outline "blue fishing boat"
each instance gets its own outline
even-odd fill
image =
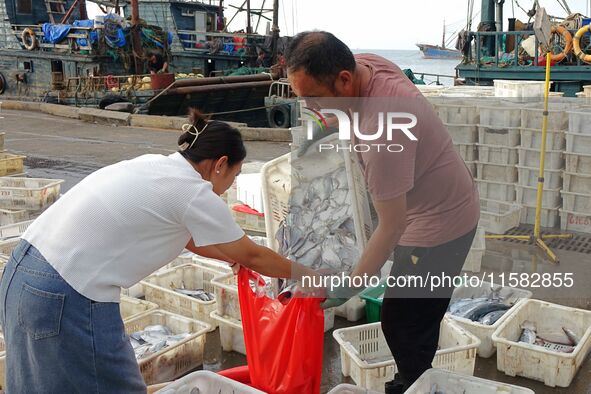
[[[462,58],[461,51],[454,49],[446,47],[457,38],[457,34],[454,33],[451,38],[446,41],[446,30],[445,19],[443,25],[443,30],[442,45],[421,44],[423,43],[416,44],[419,48],[422,53],[424,58],[433,59],[445,59]]]

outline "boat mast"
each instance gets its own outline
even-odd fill
[[[246,4],[247,20],[247,31],[246,29],[247,34],[252,34],[251,17],[251,5],[250,0],[246,0]]]
[[[279,14],[279,0],[273,0],[273,18],[272,25],[273,23],[272,30],[272,61],[274,64],[277,60],[277,55],[279,36],[279,28],[278,24]]]
[[[443,31],[442,44],[442,48],[445,48],[446,47],[445,42],[445,18],[443,21]]]
[[[134,57],[135,69],[136,74],[143,74],[143,52],[140,34],[139,17],[139,0],[131,0],[131,20],[132,28],[131,26],[132,36],[132,45]]]

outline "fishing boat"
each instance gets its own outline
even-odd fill
[[[416,44],[417,46],[423,54],[423,57],[427,59],[447,59],[460,58],[463,56],[459,50],[445,47],[455,40],[455,33],[446,43],[446,30],[445,19],[443,25],[443,31],[442,44],[440,45],[423,44],[423,43]]]

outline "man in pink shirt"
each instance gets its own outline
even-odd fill
[[[424,278],[434,275],[456,276],[460,273],[472,243],[479,218],[479,196],[473,178],[465,164],[454,149],[450,135],[433,109],[419,91],[396,65],[378,55],[366,54],[353,55],[346,45],[330,33],[316,31],[300,33],[291,41],[287,55],[288,78],[295,93],[303,98],[387,98],[397,105],[392,110],[398,112],[412,112],[418,121],[411,131],[417,140],[411,140],[403,133],[396,133],[387,142],[384,135],[371,143],[395,143],[405,147],[401,153],[373,149],[359,154],[369,192],[378,217],[378,224],[350,277],[376,274],[394,251],[394,261],[391,276],[419,275]],[[386,393],[403,393],[431,364],[438,345],[440,323],[447,309],[453,288],[450,284],[431,291],[429,287],[416,289],[388,287],[384,296],[381,319],[382,329],[400,371],[385,387]],[[327,290],[326,308],[339,305],[361,289],[348,289]]]

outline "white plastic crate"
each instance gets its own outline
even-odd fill
[[[510,229],[519,226],[522,207],[518,204],[482,199],[480,201],[480,219],[479,226],[483,227],[485,230],[494,234],[503,234]]]
[[[494,80],[495,97],[505,97],[521,99],[525,100],[533,98],[537,98],[538,99],[544,96],[545,86],[545,81],[515,80]]]
[[[9,238],[4,240],[0,240],[0,254],[10,256],[20,241],[22,239],[19,237],[12,237],[14,238]]]
[[[479,115],[478,109],[475,105],[450,103],[442,102],[434,105],[436,111],[441,120],[446,124],[472,125],[478,123]]]
[[[541,158],[541,154],[539,150],[522,148],[518,148],[519,156],[519,166],[524,167],[539,167]],[[564,160],[562,151],[555,151],[547,150],[545,157],[545,168],[552,170],[564,169]]]
[[[4,240],[8,238],[19,237],[25,232],[28,226],[34,221],[30,220],[28,221],[22,222],[6,225],[0,227],[0,239]]]
[[[486,127],[517,128],[521,127],[521,107],[514,105],[508,105],[506,103],[493,106],[491,105],[479,105],[480,120],[479,121],[481,126]],[[479,143],[484,143],[481,139]]]
[[[437,392],[446,393],[481,394],[534,394],[534,391],[522,387],[471,376],[461,375],[438,369],[429,369],[404,393],[409,394],[422,394],[431,393],[433,385],[437,387]]]
[[[237,276],[230,272],[231,273],[222,274],[215,277],[210,281],[214,289],[216,298],[216,309],[219,316],[229,317],[237,320],[241,320],[240,306],[238,293],[237,280]]]
[[[591,233],[591,213],[587,212],[587,213],[568,211],[564,209],[559,210],[561,218],[561,229],[564,231],[571,231],[587,233]]]
[[[127,321],[147,312],[158,309],[158,305],[152,302],[131,297],[123,295],[120,299],[120,312],[123,320]]]
[[[492,181],[488,181],[477,179],[476,181],[478,186],[479,194],[481,198],[507,202],[511,203],[516,201],[516,187],[515,183],[497,182]]]
[[[333,336],[340,346],[342,372],[344,376],[350,376],[358,386],[369,389],[382,391],[386,382],[392,380],[397,368],[381,328],[381,322],[373,323],[335,330]],[[439,348],[433,361],[433,366],[460,373],[473,375],[477,348],[481,342],[476,337],[465,330],[448,318],[444,318],[441,323],[439,343]]]
[[[563,182],[563,190],[570,192],[588,194],[591,189],[591,175],[576,174],[572,173],[565,172]]]
[[[566,163],[565,168],[567,172],[585,175],[591,175],[591,152],[588,154],[570,154],[566,151],[565,158]]]
[[[478,126],[475,124],[445,124],[446,127],[452,138],[452,141],[456,144],[472,144],[478,142]]]
[[[567,130],[569,123],[569,117],[567,110],[572,109],[572,103],[564,104],[553,103],[549,105],[548,116],[548,125],[547,123],[548,130]],[[521,127],[528,129],[534,129],[541,130],[543,125],[543,103],[540,108],[533,108],[523,107],[522,112]]]
[[[477,159],[477,150],[475,144],[454,144],[454,148],[456,151],[464,161],[476,161]]]
[[[567,307],[538,300],[531,299],[519,304],[507,319],[503,321],[492,337],[497,347],[497,369],[510,376],[520,376],[544,382],[548,386],[568,387],[587,355],[591,347],[591,311]],[[580,338],[580,342],[572,353],[560,353],[548,350],[541,346],[533,345],[517,342],[522,330],[520,326],[526,320],[533,322],[538,330],[553,330],[568,327]]]
[[[29,212],[26,210],[12,210],[0,209],[0,226],[2,226],[26,221],[30,219]]]
[[[480,272],[481,268],[482,259],[484,255],[486,247],[485,246],[485,231],[483,227],[478,227],[472,244],[462,269],[464,271],[476,272]]]
[[[159,390],[154,394],[192,394],[196,393],[227,394],[265,394],[263,392],[210,371],[203,370],[191,373]]]
[[[482,144],[478,144],[477,148],[478,150],[478,161],[485,163],[496,163],[506,165],[513,165],[517,164],[518,160],[518,152],[516,148],[512,148],[505,146],[488,145]]]
[[[517,202],[526,205],[537,205],[537,186],[529,187],[521,186],[517,186]],[[561,201],[560,189],[558,188],[553,190],[549,190],[545,189],[542,194],[542,206],[548,208],[552,208],[560,205]]]
[[[192,263],[199,266],[213,269],[217,271],[222,274],[233,272],[231,266],[226,262],[214,259],[204,257],[197,255],[193,255]]]
[[[517,168],[513,165],[505,165],[501,164],[485,163],[477,162],[477,178],[479,179],[498,182],[512,183],[517,181]]]
[[[539,169],[534,167],[524,167],[517,165],[518,179],[519,185],[524,186],[537,186],[538,180]],[[563,183],[562,179],[563,171],[561,170],[553,170],[545,169],[544,174],[544,189],[552,189],[561,188]]]
[[[477,176],[477,161],[472,161],[470,162],[465,162],[466,165],[469,171],[474,178]]]
[[[177,267],[181,265],[188,264],[193,262],[193,258],[195,254],[187,250],[184,250],[181,254],[168,264],[164,267],[168,268],[172,268]]]
[[[479,131],[478,143],[480,144],[500,146],[512,147],[516,147],[520,145],[520,127],[500,127],[479,125],[478,129]]]
[[[188,337],[176,344],[165,348],[158,352],[138,361],[141,373],[147,385],[171,381],[203,364],[203,359],[206,334],[212,328],[206,323],[160,310],[155,310],[130,319],[124,323],[126,335],[142,330],[149,325],[166,325],[174,334],[189,333]]]
[[[559,226],[559,206],[553,208],[541,208],[540,223],[541,227],[549,228],[553,228]],[[535,205],[530,205],[522,204],[523,206],[521,213],[521,218],[520,222],[522,223],[534,225],[535,223],[535,215],[536,209]]]
[[[356,386],[348,384],[340,384],[328,392],[328,394],[378,394],[379,392],[377,391],[369,390]]]
[[[464,318],[448,314],[449,317],[456,321],[456,323],[474,335],[480,340],[480,344],[478,348],[478,354],[480,357],[487,358],[491,357],[496,351],[492,339],[492,335],[504,320],[508,318],[511,312],[516,307],[514,306],[498,320],[492,325],[486,325]],[[480,281],[480,287],[463,286],[457,287],[454,291],[450,304],[459,299],[485,297],[489,295],[494,287],[496,291],[500,287],[498,284],[494,286],[490,283],[485,281]],[[499,295],[504,298],[504,302],[516,305],[521,300],[532,298],[532,292],[527,290],[507,286],[500,288]]]
[[[241,228],[246,231],[250,231],[263,234],[266,233],[265,223],[265,216],[236,211],[234,208],[236,204],[231,207],[231,213],[234,219],[239,226]]]
[[[249,174],[240,174],[236,179],[237,200],[262,213],[264,212],[261,189],[261,173],[251,173]]]
[[[59,198],[61,184],[64,180],[31,178],[3,177],[0,180],[0,207],[6,209],[16,209],[39,210],[49,206]]]
[[[143,287],[141,283],[138,283],[128,288],[122,288],[121,291],[121,295],[128,296],[134,298],[140,298],[144,297],[144,292]]]
[[[576,111],[569,111],[569,126],[568,130],[572,133],[587,134],[591,134],[591,111],[574,110]]]
[[[564,210],[574,212],[588,213],[591,217],[591,189],[586,193],[573,193],[565,191],[561,191],[562,195],[563,202],[562,206]]]
[[[200,267],[193,264],[187,264],[178,267],[159,271],[146,278],[141,282],[146,300],[156,303],[161,309],[205,322],[209,324],[212,330],[216,328],[216,321],[210,318],[210,314],[216,307],[216,300],[205,301],[175,292],[171,287],[172,284],[177,287],[181,287],[183,283],[187,289],[202,289],[210,293],[214,294],[215,291],[210,281],[220,273],[212,268]]]
[[[210,317],[215,320],[219,328],[220,340],[223,351],[229,352],[233,351],[241,354],[246,355],[246,349],[244,339],[244,335],[241,321],[233,318],[221,316],[215,310],[211,312]]]
[[[524,148],[541,150],[542,135],[542,131],[538,129],[521,128],[520,132],[521,136],[521,142],[520,146]],[[564,150],[566,143],[566,133],[562,131],[549,131],[547,132],[546,143],[546,150]]]
[[[24,162],[25,156],[6,153],[0,153],[0,176],[4,177],[13,175],[18,174],[22,174],[24,171]]]
[[[344,304],[338,307],[335,307],[334,310],[335,316],[343,317],[344,318],[351,322],[355,322],[365,317],[365,300],[361,299],[359,296],[355,296],[348,301]]]
[[[591,133],[587,134],[578,133],[574,133],[566,132],[566,152],[571,153],[583,154],[587,154],[591,153]]]

